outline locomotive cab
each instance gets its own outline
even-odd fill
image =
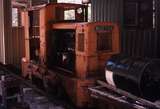
[[[119,52],[119,37],[118,33],[119,33],[117,25],[107,22],[95,22],[89,23],[85,22],[87,23],[56,23],[52,25],[52,35],[48,36],[48,58],[48,66],[51,68],[57,68],[62,70],[66,72],[70,72],[73,75],[77,77],[84,77],[82,78],[98,75],[103,75],[103,73],[97,73],[99,72],[103,72],[104,67],[105,59],[109,57],[113,54],[115,54]]]

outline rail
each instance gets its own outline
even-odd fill
[[[158,104],[152,102],[139,97],[133,95],[125,91],[109,85],[102,81],[98,81],[96,82],[100,85],[96,87],[93,87],[89,88],[90,93],[91,91],[91,96],[97,99],[100,99],[106,101],[110,101],[110,100],[114,102],[122,104],[130,108],[137,109],[160,109],[160,105],[156,105]]]

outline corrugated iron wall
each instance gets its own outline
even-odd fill
[[[122,48],[122,52],[128,55],[132,56],[136,56],[147,57],[154,58],[158,57],[158,53],[157,55],[158,50],[157,45],[158,45],[158,41],[157,39],[155,30],[151,29],[144,29],[146,30],[138,29],[133,29],[135,30],[129,29],[125,29],[123,30],[122,39],[122,45],[121,43]]]
[[[24,28],[22,27],[13,27],[12,29],[12,19],[11,14],[12,10],[11,5],[11,1],[9,0],[0,0],[0,32],[0,63],[7,64],[12,64],[18,67],[20,67],[21,58],[24,56]]]
[[[122,28],[122,52],[129,55],[134,56],[138,56],[154,58],[159,58],[160,56],[159,54],[158,56],[158,41],[157,30],[156,32],[157,27],[154,28],[153,19],[153,0],[125,0],[124,10],[125,12],[124,17],[125,21],[124,23],[124,27],[120,27]],[[132,15],[129,13],[131,13],[136,16],[135,17],[131,17],[137,22],[132,25],[128,22],[130,20],[127,20],[129,15]],[[156,13],[154,14],[158,15],[158,13]],[[134,9],[133,7],[134,5],[135,7]],[[132,8],[130,7],[132,6]],[[132,5],[131,4],[132,2]],[[137,6],[139,7],[136,7]],[[147,8],[144,8],[145,7]]]
[[[25,53],[24,48],[24,42],[25,44],[24,39],[24,27],[12,27],[12,36],[11,41],[12,39],[12,45],[14,49],[15,48],[14,50],[13,48],[12,54],[12,59],[10,60],[12,64],[18,67],[22,66],[21,65],[21,60],[23,56],[24,58],[24,51]]]
[[[109,21],[117,23],[122,24],[123,20],[123,0],[91,0],[91,5],[92,3],[91,7],[92,17],[92,21]]]
[[[4,33],[5,45],[5,64],[13,64],[11,62],[12,56],[11,51],[12,51],[17,48],[13,48],[12,42],[11,37],[12,39],[12,16],[11,12],[12,14],[11,1],[9,0],[4,0],[4,31],[5,35]]]

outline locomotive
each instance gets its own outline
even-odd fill
[[[105,61],[111,57],[111,56],[120,52],[120,37],[118,25],[110,22],[88,22],[88,6],[84,4],[57,3],[56,3],[50,3],[38,9],[25,10],[21,12],[22,19],[22,23],[25,29],[25,56],[22,60],[22,72],[23,77],[33,79],[33,77],[39,78],[42,81],[49,81],[50,83],[59,85],[56,81],[60,81],[66,92],[71,101],[78,107],[84,107],[90,105],[92,100],[91,99],[88,92],[87,87],[94,86],[98,79],[104,78]],[[73,15],[73,19],[68,19],[65,13],[69,12],[70,10]]]

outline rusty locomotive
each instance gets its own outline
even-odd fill
[[[105,61],[111,57],[111,56],[120,52],[120,38],[118,25],[110,22],[87,22],[88,9],[87,5],[83,4],[54,3],[52,3],[38,9],[25,10],[21,12],[22,18],[22,23],[25,29],[25,56],[22,60],[22,65],[23,77],[27,77],[31,79],[34,77],[38,78],[43,81],[48,81],[54,84],[59,79],[69,97],[74,104],[79,107],[83,107],[91,104],[91,99],[87,90],[87,87],[94,86],[98,79],[104,78]],[[71,10],[73,19],[70,19],[64,14]]]

